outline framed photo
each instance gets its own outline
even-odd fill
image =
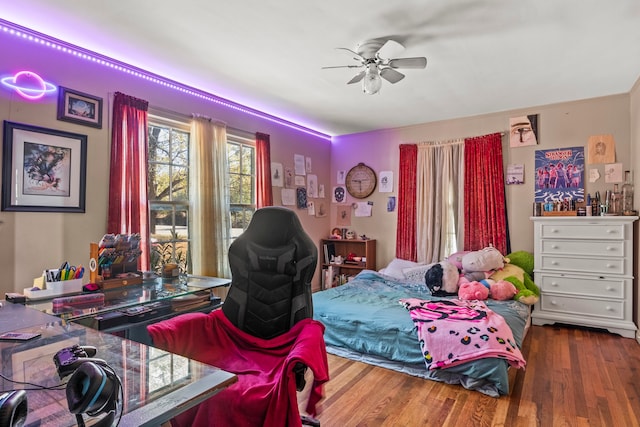
[[[102,113],[103,99],[84,93],[76,91],[60,86],[59,91],[57,110],[57,119],[93,127],[98,128],[102,128]]]
[[[3,165],[2,170],[2,211],[70,212],[85,213],[87,135],[77,134],[12,122],[4,121]]]

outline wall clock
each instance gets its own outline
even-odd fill
[[[359,164],[350,169],[346,176],[345,183],[348,193],[354,197],[360,199],[366,198],[372,194],[376,187],[377,180],[376,175],[373,169],[363,163],[359,163]]]

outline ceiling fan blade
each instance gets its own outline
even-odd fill
[[[363,66],[361,65],[344,65],[342,66],[329,66],[321,67],[321,69],[326,69],[343,68],[360,68]]]
[[[365,71],[361,71],[361,72],[352,78],[347,84],[353,84],[358,82],[362,80],[364,77],[366,73]]]
[[[353,59],[359,61],[364,61],[364,58],[359,54],[351,49],[345,48],[339,47],[341,48],[336,48],[336,50],[340,50],[345,51],[353,55]]]
[[[425,68],[427,64],[427,59],[424,57],[413,57],[411,58],[403,58],[391,59],[388,64],[389,67],[394,68],[417,69]]]
[[[376,54],[377,57],[385,59],[389,59],[394,57],[404,50],[404,46],[398,42],[394,40],[387,40],[380,48]]]
[[[397,83],[405,77],[405,75],[399,72],[392,68],[383,68],[380,72],[380,76],[386,80],[393,84]]]

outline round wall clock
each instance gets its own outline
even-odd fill
[[[348,193],[354,197],[360,199],[366,198],[372,194],[376,187],[377,180],[376,179],[376,175],[373,169],[363,163],[359,163],[359,164],[350,169],[346,176],[345,183]]]

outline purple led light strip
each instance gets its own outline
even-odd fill
[[[151,82],[175,90],[251,115],[318,137],[331,141],[331,136],[292,122],[246,106],[241,105],[229,100],[180,83],[144,70],[97,53],[90,51],[7,21],[0,18],[0,31],[32,42],[46,46],[64,53],[73,55]]]

